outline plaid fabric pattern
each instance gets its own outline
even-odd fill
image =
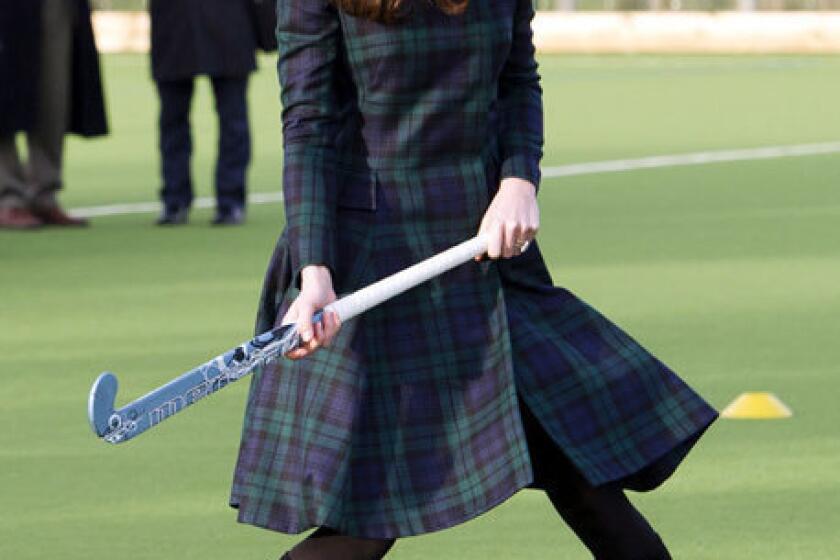
[[[502,263],[468,263],[345,324],[333,346],[303,361],[275,363],[253,376],[231,498],[242,522],[293,534],[321,524],[351,535],[382,538],[412,535],[446,528],[479,515],[534,481],[517,398],[526,402],[554,440],[592,483],[626,479],[658,464],[670,472],[716,415],[701,398],[628,336],[570,293],[553,285],[535,244],[525,255]],[[332,267],[337,293],[348,292],[401,269],[473,235],[501,177],[513,175],[537,182],[542,140],[540,93],[529,27],[532,12],[530,0],[473,0],[463,17],[446,17],[424,2],[416,2],[403,22],[390,26],[358,20],[336,12],[326,0],[290,0],[279,3],[280,78],[284,97],[286,228],[269,265],[257,322],[260,332],[277,323],[298,293],[296,281],[301,266],[322,263]]]

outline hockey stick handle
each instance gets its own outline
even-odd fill
[[[342,322],[349,320],[384,302],[417,286],[486,252],[488,239],[486,234],[480,234],[468,240],[410,267],[385,278],[342,298],[327,306],[324,311],[331,311],[336,313]]]

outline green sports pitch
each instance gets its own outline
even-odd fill
[[[577,175],[545,178],[540,195],[543,226],[539,237],[556,282],[575,291],[644,342],[720,409],[744,391],[773,391],[795,411],[791,420],[718,422],[670,482],[656,493],[632,497],[665,538],[676,559],[826,559],[840,556],[840,236],[840,153],[761,158],[742,151],[735,161],[606,172],[590,165]],[[0,558],[20,560],[51,558],[102,560],[113,558],[203,560],[276,558],[298,539],[237,524],[226,504],[248,382],[220,393],[125,446],[111,447],[94,438],[85,420],[87,392],[98,372],[113,368],[123,381],[119,399],[133,399],[249,336],[264,267],[283,222],[281,204],[251,205],[245,228],[209,228],[210,210],[194,210],[190,227],[168,230],[152,227],[153,213],[119,213],[94,219],[92,228],[76,231],[0,232],[0,343],[4,387],[0,394]],[[550,56],[541,58],[547,123],[546,170],[573,164],[780,146],[824,144],[840,140],[840,58],[823,57]],[[65,204],[74,209],[155,201],[159,187],[156,126],[157,100],[145,56],[115,55],[103,59],[113,135],[103,140],[68,142]],[[446,559],[583,559],[589,557],[540,493],[525,490],[503,506],[462,527],[397,543],[394,560]],[[251,192],[278,193],[281,166],[278,94],[270,58],[265,57],[250,89],[255,158],[250,175]],[[195,179],[200,196],[210,196],[216,130],[207,83],[203,81],[194,105]]]

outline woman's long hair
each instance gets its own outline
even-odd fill
[[[405,0],[333,0],[334,4],[343,11],[354,16],[381,22],[394,22],[400,18],[409,2]],[[448,15],[457,15],[463,13],[468,4],[469,0],[427,0]]]

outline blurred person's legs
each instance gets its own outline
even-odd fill
[[[29,189],[20,160],[14,135],[0,136],[0,227],[12,229],[25,229],[37,227],[43,225],[42,221],[31,213],[29,209]]]
[[[58,204],[57,193],[62,187],[62,176],[64,137],[69,129],[71,93],[73,33],[77,11],[74,0],[43,0],[41,16],[38,92],[38,104],[33,126],[26,132],[28,160],[25,165],[21,163],[14,134],[0,139],[0,227],[27,228],[44,224],[66,226],[86,225],[87,221],[69,217]]]
[[[246,197],[246,174],[251,155],[251,144],[247,104],[247,89],[248,79],[247,75],[242,77],[213,77],[212,81],[219,123],[219,140],[215,179],[217,202],[217,215],[213,224],[222,225],[235,225],[243,222]]]
[[[156,81],[161,105],[159,121],[159,143],[163,186],[160,194],[164,207],[163,212],[158,222],[161,225],[177,225],[186,223],[190,206],[193,200],[193,189],[191,177],[191,166],[192,144],[190,117],[190,111],[194,88],[194,82],[192,78],[178,81]]]
[[[64,138],[69,128],[70,121],[73,35],[77,8],[74,0],[43,0],[42,15],[39,102],[38,114],[33,129],[27,132],[29,201],[31,211],[45,223],[54,225],[71,226],[87,225],[86,221],[70,217],[58,206],[57,193],[63,187],[62,177]]]

